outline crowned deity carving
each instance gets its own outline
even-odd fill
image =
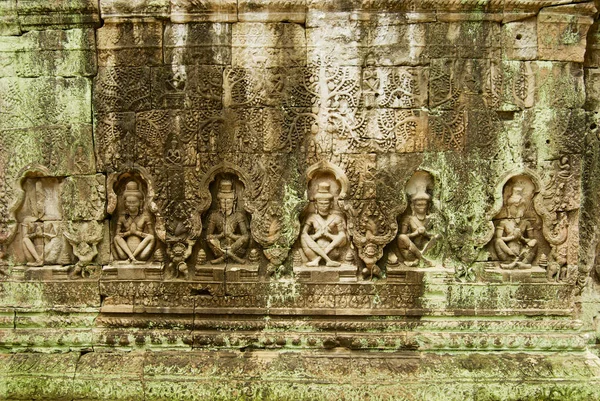
[[[534,237],[534,228],[530,220],[524,217],[527,209],[527,200],[524,194],[524,188],[516,185],[510,188],[510,196],[506,199],[504,207],[505,213],[504,217],[497,220],[495,225],[494,248],[498,258],[501,262],[501,267],[507,269],[526,269],[530,267],[537,254],[538,246],[538,242]]]
[[[432,248],[441,237],[441,235],[432,233],[431,220],[429,213],[431,197],[425,190],[425,188],[420,188],[411,196],[410,203],[410,212],[402,218],[400,225],[400,233],[397,239],[397,245],[405,265],[412,267],[417,266],[421,260],[425,265],[431,266],[432,262],[423,255]]]
[[[241,264],[246,263],[245,255],[250,238],[249,226],[245,212],[237,207],[237,196],[233,180],[224,178],[219,181],[216,197],[218,204],[218,209],[212,211],[208,217],[207,238],[207,243],[216,258],[210,261],[213,264],[223,263],[228,260]]]
[[[316,267],[324,260],[326,266],[331,267],[337,267],[342,266],[340,262],[335,259],[340,259],[342,248],[347,244],[346,225],[344,217],[340,214],[332,211],[334,196],[330,190],[330,184],[327,182],[320,182],[314,196],[316,212],[310,213],[303,224],[301,236],[301,247],[308,261],[305,266]]]
[[[143,193],[139,187],[139,183],[133,180],[127,182],[121,198],[122,206],[119,213],[117,221],[114,241],[116,256],[121,260],[128,260],[132,262],[145,261],[149,259],[153,252],[156,241],[153,218],[150,213],[145,210],[144,205],[145,198]]]

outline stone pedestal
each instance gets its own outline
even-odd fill
[[[205,282],[223,282],[225,275],[225,266],[202,265],[200,266],[196,266],[195,269],[194,280]]]
[[[299,266],[295,266],[293,270],[299,282],[312,282],[316,283],[331,282],[357,282],[357,267],[348,264],[344,264],[339,267],[331,267],[321,266],[315,267]]]
[[[409,267],[402,264],[400,264],[393,266],[387,266],[387,281],[392,282],[419,283],[423,281],[424,276],[428,276],[431,279],[445,281],[449,276],[453,276],[455,270],[446,268],[442,266],[422,267]]]
[[[49,266],[29,267],[23,272],[25,280],[68,280],[69,267],[67,266],[57,265],[55,266]]]
[[[195,280],[203,282],[222,282],[222,280],[239,282],[240,281],[259,281],[259,266],[257,265],[236,264],[226,265],[217,265],[215,266],[208,264],[206,265],[196,266],[195,270],[194,279]]]
[[[146,264],[114,264],[103,267],[102,271],[105,278],[110,278],[122,280],[138,280],[161,279],[163,270],[162,264],[158,263],[150,263]]]
[[[227,265],[225,272],[226,281],[259,281],[259,265],[245,265],[237,264],[235,265]]]
[[[483,269],[483,277],[486,282],[494,282],[498,283],[507,282],[541,283],[547,283],[547,274],[546,270],[538,266],[533,266],[528,269],[518,269],[510,270],[502,269],[497,263],[491,262],[493,263],[486,263]]]

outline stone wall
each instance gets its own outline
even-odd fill
[[[452,399],[469,400],[600,399],[600,327],[600,146],[599,142],[600,66],[599,2],[559,0],[468,1],[83,0],[72,1],[0,0],[0,339],[0,399]]]

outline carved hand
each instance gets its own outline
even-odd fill
[[[521,230],[519,228],[515,228],[514,230],[513,237],[516,239],[520,239],[522,236]]]

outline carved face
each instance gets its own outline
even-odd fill
[[[234,199],[232,198],[225,197],[219,199],[219,205],[221,213],[228,215],[232,214],[234,210]]]
[[[174,257],[181,257],[184,255],[186,248],[183,244],[179,243],[178,243],[174,245],[172,249],[172,253]]]
[[[139,211],[141,205],[141,202],[139,198],[135,196],[127,196],[125,199],[125,207],[127,212],[132,215],[136,215],[140,212]]]
[[[331,207],[331,200],[329,199],[318,199],[316,202],[316,209],[318,214],[322,216],[326,216],[329,214]]]
[[[416,214],[423,215],[427,213],[428,205],[428,200],[424,199],[419,199],[414,201],[413,206],[413,210]]]

